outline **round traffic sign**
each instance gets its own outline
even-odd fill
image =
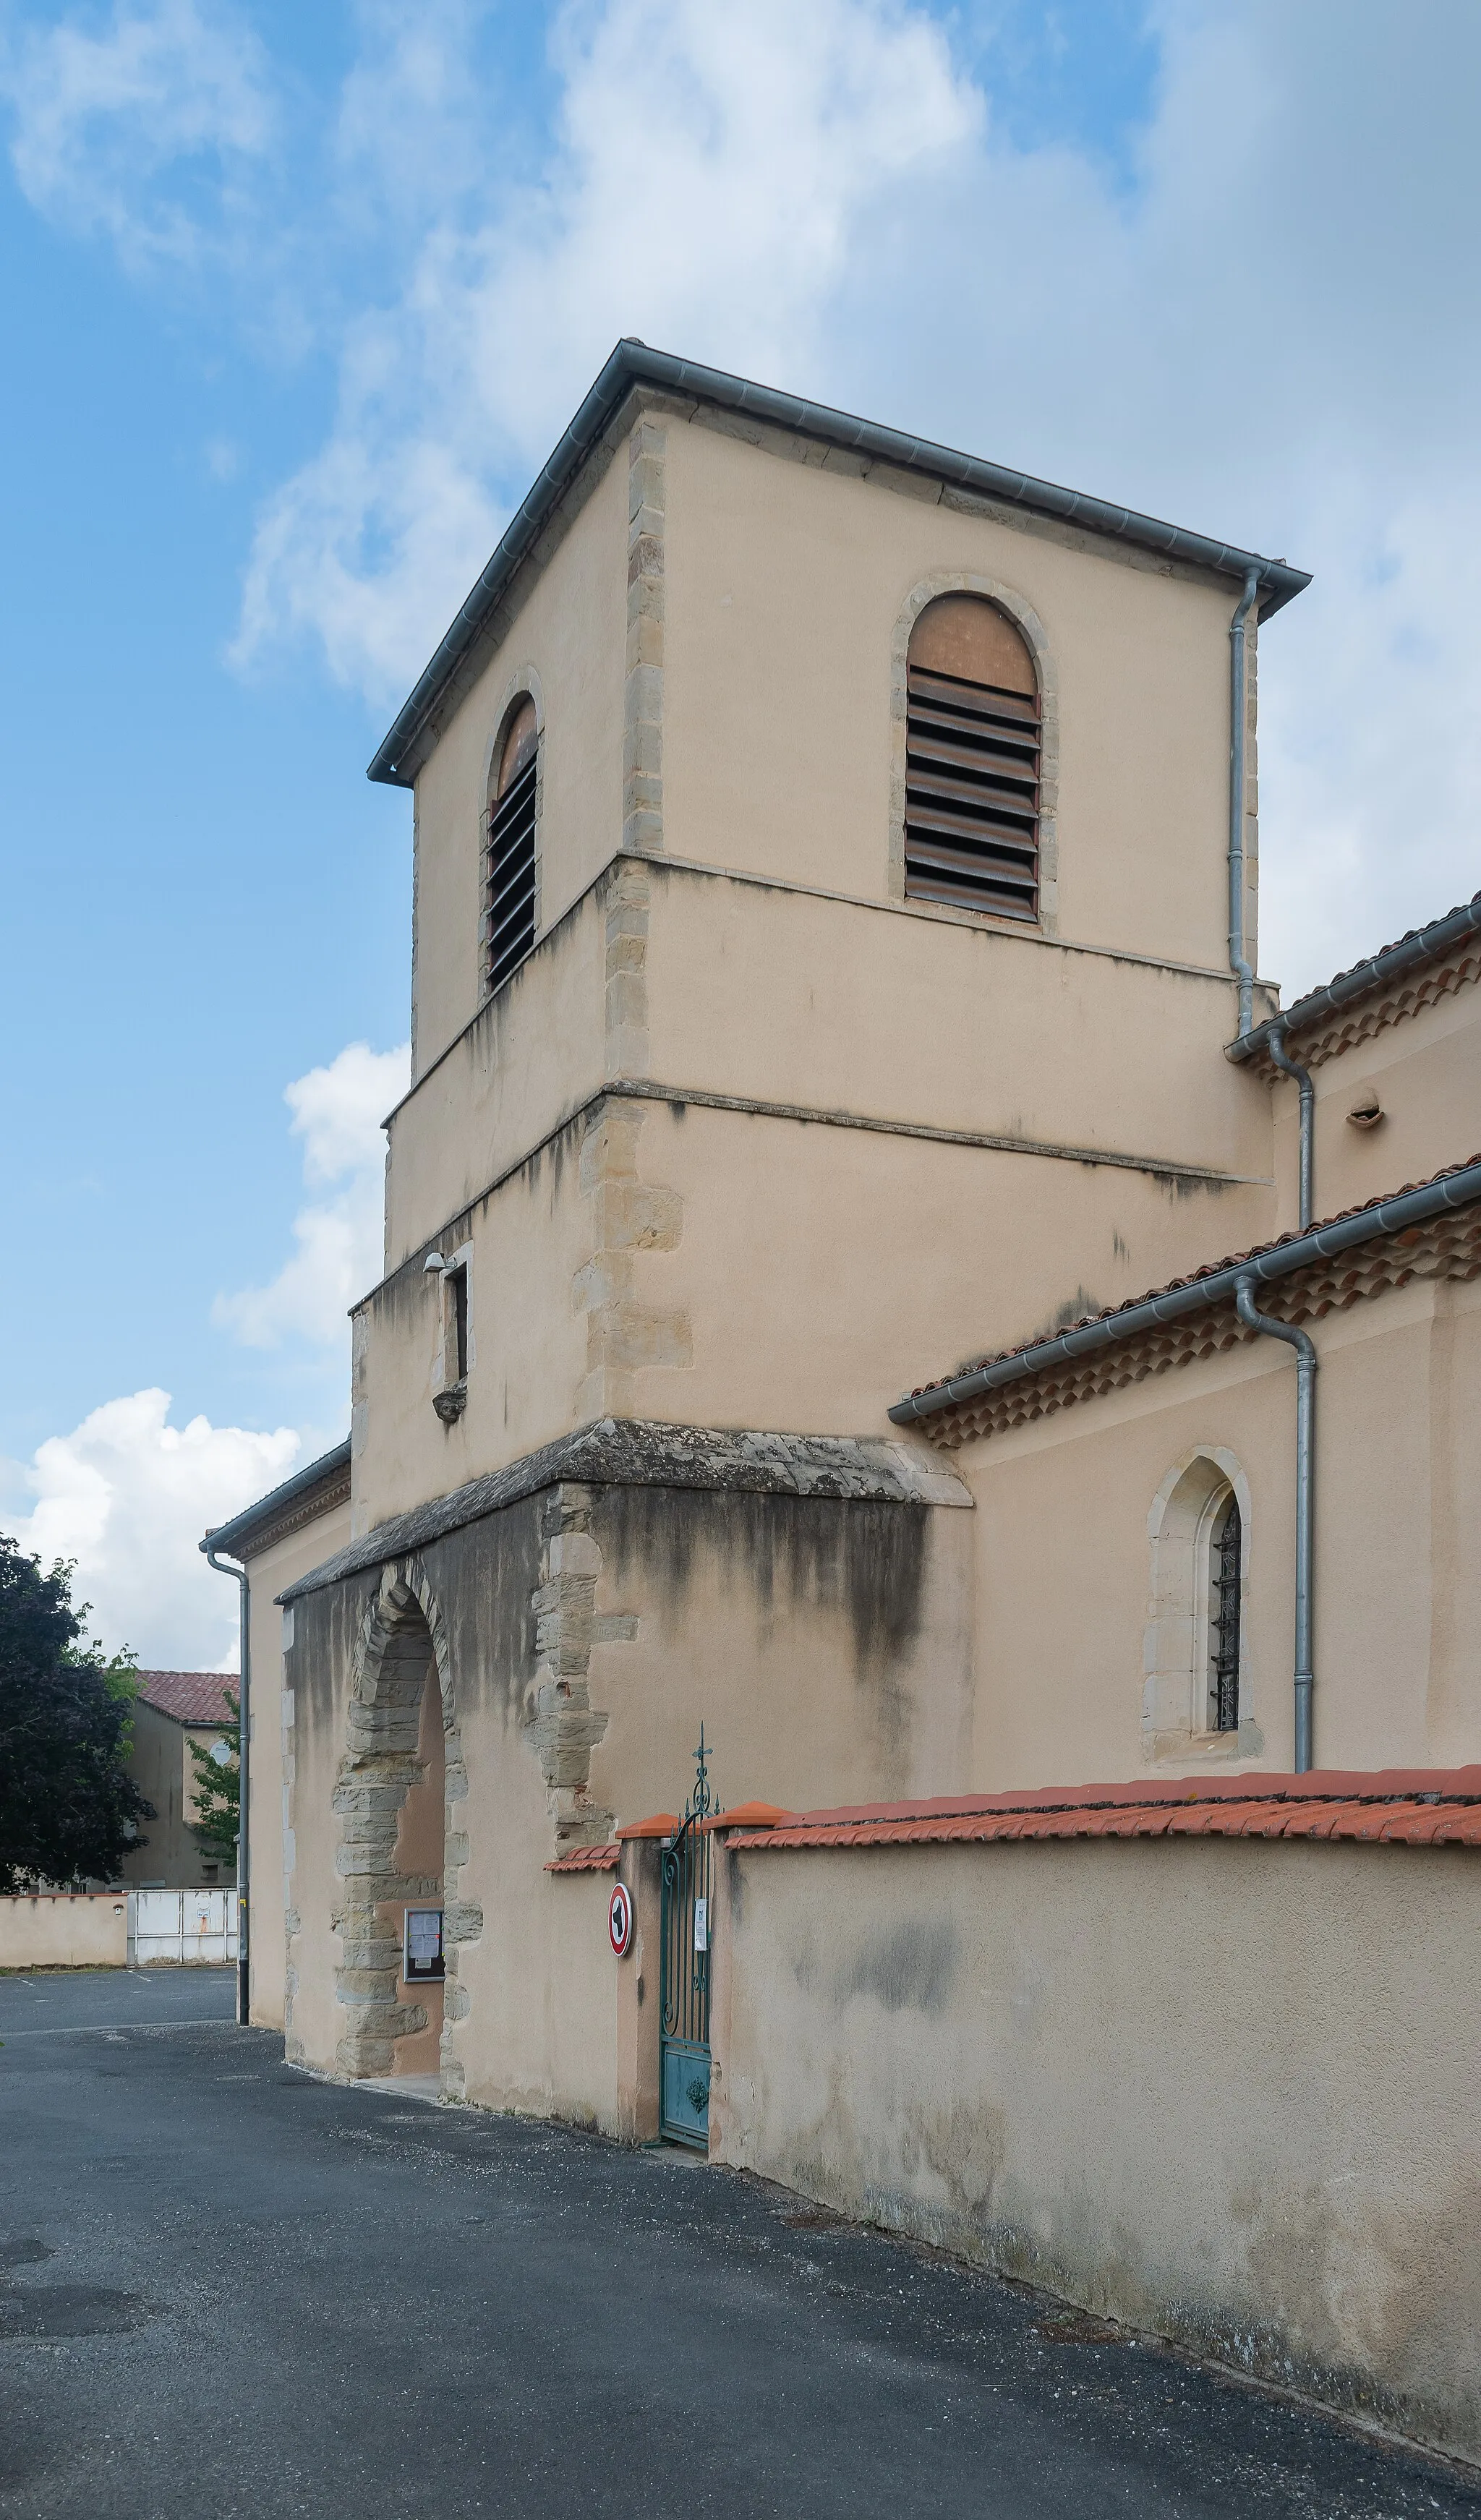
[[[609,1904],[608,1920],[609,1938],[614,1955],[619,1958],[625,1956],[631,1945],[634,1921],[631,1897],[626,1887],[619,1882],[613,1887]]]

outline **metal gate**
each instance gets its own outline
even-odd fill
[[[709,2046],[712,1838],[700,1825],[712,1810],[702,1725],[694,1786],[678,1834],[662,1848],[660,2087],[660,2133],[665,2138],[707,2150],[710,2079]]]

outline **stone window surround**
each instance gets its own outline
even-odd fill
[[[989,911],[964,910],[959,915],[965,920],[1017,933],[1054,938],[1058,934],[1056,816],[1059,758],[1059,718],[1057,673],[1043,622],[1024,597],[1005,582],[974,572],[940,569],[913,585],[897,617],[891,643],[889,820],[886,890],[889,901],[909,907],[939,907],[906,901],[905,835],[909,646],[916,622],[930,603],[948,593],[972,593],[992,603],[1014,623],[1030,647],[1039,680],[1041,711],[1041,757],[1039,826],[1039,914],[1035,922],[1001,918]]]
[[[473,1325],[473,1243],[471,1238],[443,1256],[443,1269],[438,1273],[436,1332],[431,1363],[429,1390],[434,1403],[441,1392],[456,1389],[459,1380],[456,1356],[452,1351],[454,1326],[448,1288],[448,1278],[462,1271],[467,1282],[467,1378],[471,1380],[475,1365],[475,1336]]]
[[[1248,1615],[1253,1510],[1248,1482],[1237,1457],[1226,1447],[1201,1441],[1187,1450],[1164,1475],[1148,1509],[1149,1590],[1144,1650],[1144,1680],[1141,1722],[1143,1756],[1147,1762],[1199,1760],[1229,1762],[1259,1754],[1265,1739],[1254,1718]],[[1241,1522],[1238,1731],[1221,1734],[1208,1722],[1210,1548],[1214,1524],[1232,1493],[1238,1505]]]

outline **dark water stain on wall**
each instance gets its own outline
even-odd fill
[[[956,1969],[958,1946],[955,1924],[950,1917],[907,1918],[869,1936],[835,1981],[835,1996],[840,2001],[871,1994],[890,2011],[913,2009],[939,2013],[949,2000]]]
[[[599,1511],[604,1553],[615,1556],[619,1585],[626,1591],[638,1580],[644,1600],[656,1592],[655,1611],[674,1630],[680,1625],[701,1557],[718,1567],[724,1584],[739,1576],[750,1588],[760,1619],[782,1605],[842,1612],[852,1631],[856,1675],[862,1681],[876,1681],[908,1655],[920,1631],[927,1547],[926,1508],[888,1502],[797,1497],[742,1491],[715,1492],[650,1486],[606,1489]]]
[[[524,1694],[535,1670],[535,1617],[531,1598],[539,1584],[541,1560],[540,1498],[534,1496],[452,1533],[421,1552],[421,1559],[444,1618],[455,1696],[461,1718],[476,1706],[492,1707],[507,1720],[519,1720]]]
[[[293,1643],[287,1657],[287,1684],[294,1690],[294,1724],[300,1757],[310,1758],[327,1744],[337,1759],[343,1746],[344,1722],[355,1653],[366,1613],[379,1589],[379,1570],[371,1570],[298,1598],[293,1604]]]

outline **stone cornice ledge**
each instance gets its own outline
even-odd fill
[[[656,1486],[707,1492],[753,1492],[844,1502],[880,1502],[912,1507],[973,1508],[972,1494],[959,1477],[902,1440],[719,1429],[606,1418],[567,1434],[504,1467],[381,1524],[288,1587],[277,1598],[285,1603],[393,1560],[557,1483],[572,1480],[599,1486]]]

